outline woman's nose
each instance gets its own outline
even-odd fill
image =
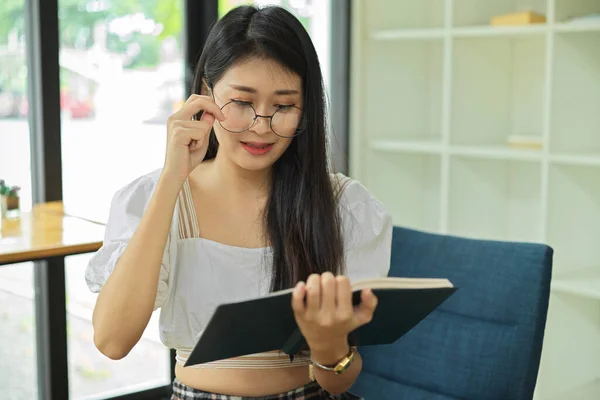
[[[264,134],[269,133],[271,132],[271,128],[270,124],[271,120],[271,117],[267,116],[257,115],[256,118],[256,122],[253,128],[254,131],[258,134]]]

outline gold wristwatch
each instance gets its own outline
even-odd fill
[[[354,360],[356,351],[354,347],[350,347],[349,351],[338,363],[333,366],[326,366],[315,361],[311,359],[311,363],[309,366],[309,376],[312,381],[315,381],[314,370],[314,365],[321,369],[334,372],[335,375],[339,375],[345,372],[352,364]]]

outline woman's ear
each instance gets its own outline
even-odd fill
[[[207,78],[202,78],[201,93],[199,94],[212,97],[212,91],[208,85],[206,79]]]

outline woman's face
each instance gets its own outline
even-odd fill
[[[300,121],[303,105],[302,85],[301,78],[296,74],[288,71],[275,61],[260,59],[251,59],[233,65],[213,87],[212,95],[217,105],[221,108],[227,120],[214,123],[214,130],[219,143],[219,156],[225,156],[243,169],[256,171],[271,167],[279,159],[289,146]],[[258,117],[254,120],[256,114],[267,118]]]

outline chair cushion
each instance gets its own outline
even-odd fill
[[[374,399],[381,400],[457,400],[457,398],[444,395],[444,394],[432,392],[428,390],[414,386],[406,385],[400,382],[391,381],[374,374],[368,372],[364,372],[360,375],[365,379],[361,379],[353,388],[353,392],[359,393],[369,393],[365,400],[370,400]]]

